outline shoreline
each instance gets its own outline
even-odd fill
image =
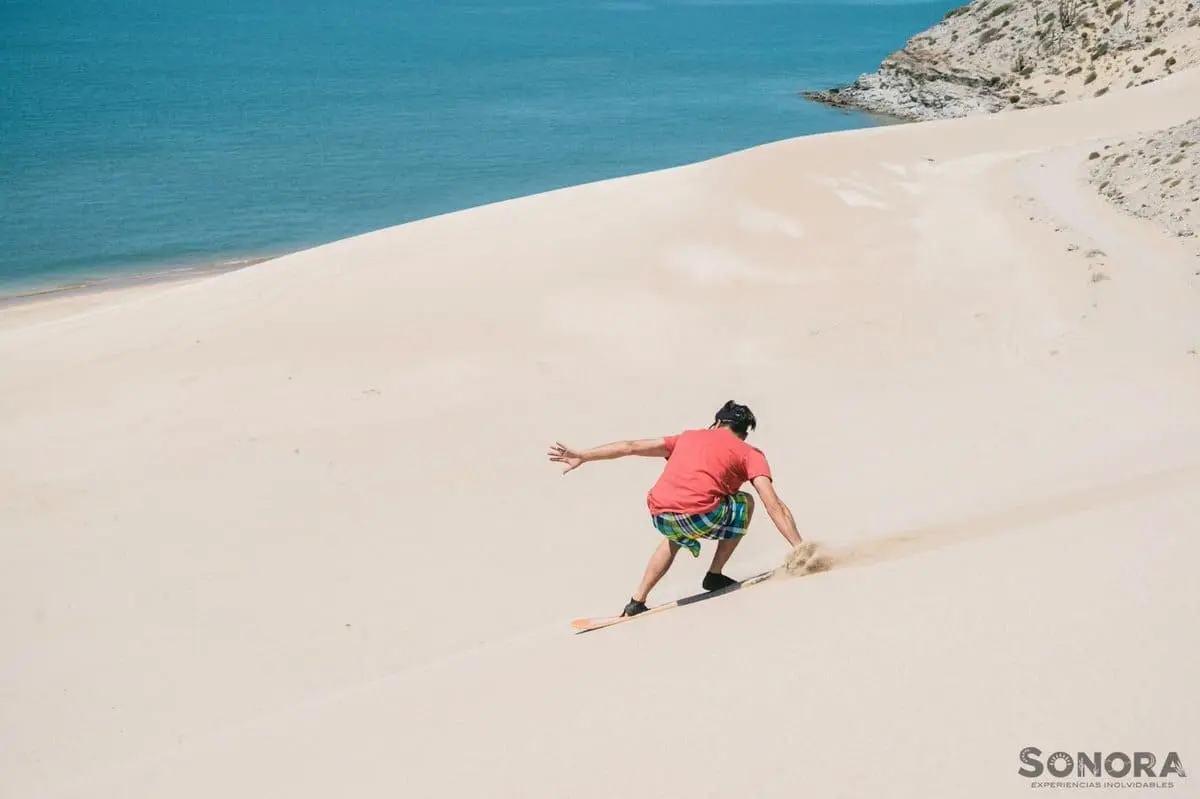
[[[218,276],[276,259],[292,253],[288,251],[270,255],[251,256],[214,261],[204,261],[187,265],[169,266],[139,271],[117,271],[97,277],[71,280],[65,282],[9,289],[0,287],[0,312],[15,307],[66,298],[90,296],[134,288],[172,283]]]
[[[176,265],[161,265],[135,270],[131,267],[113,267],[111,272],[98,269],[91,277],[64,277],[58,282],[16,284],[9,286],[0,281],[0,312],[13,307],[57,299],[102,294],[107,292],[216,276],[337,242],[344,239],[334,239],[283,250],[269,254],[195,261]],[[342,238],[350,238],[400,226],[549,192],[567,190],[593,182],[601,182],[644,174],[639,171],[607,178],[575,184],[463,207],[391,224]],[[881,111],[848,107],[837,110],[862,118],[863,124],[847,131],[906,124],[914,120]],[[810,132],[787,137],[773,142],[765,142],[757,146],[774,144],[791,139],[822,135],[827,132]],[[719,158],[739,151],[735,150],[714,157]]]

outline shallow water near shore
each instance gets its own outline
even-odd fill
[[[277,254],[431,215],[576,184],[688,163],[774,140],[886,122],[809,103],[798,92],[851,80],[942,15],[951,3],[873,4],[672,0],[562,4],[451,0],[438,4],[368,0],[340,7],[308,0],[287,4],[245,0],[218,7],[189,0],[136,1],[111,7],[20,0],[4,10],[7,45],[0,54],[8,105],[0,140],[0,296],[57,286]]]

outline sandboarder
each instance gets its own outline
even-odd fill
[[[758,494],[775,526],[793,548],[803,543],[790,510],[775,492],[771,470],[763,452],[745,442],[748,432],[756,428],[756,419],[748,407],[728,400],[715,414],[713,423],[707,429],[691,429],[661,438],[619,441],[579,452],[558,442],[548,452],[550,461],[565,464],[564,475],[586,462],[632,456],[668,458],[662,473],[646,497],[653,525],[665,537],[650,559],[642,579],[621,616],[633,616],[647,610],[646,602],[649,592],[668,571],[680,547],[686,547],[694,557],[700,557],[700,539],[717,540],[717,548],[701,586],[706,592],[727,587],[737,582],[723,574],[723,568],[747,531],[755,508],[754,497],[739,488],[748,480]]]

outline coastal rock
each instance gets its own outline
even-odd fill
[[[857,109],[916,121],[968,116],[1082,99],[1146,83],[1200,63],[1200,0],[1016,0],[1012,2],[979,0],[950,11],[941,22],[909,40],[903,49],[888,56],[875,72],[863,75],[847,86],[801,93],[807,98],[835,107]]]

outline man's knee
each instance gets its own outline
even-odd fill
[[[753,514],[756,506],[755,497],[747,492],[739,492],[745,500],[747,521],[748,523]]]

